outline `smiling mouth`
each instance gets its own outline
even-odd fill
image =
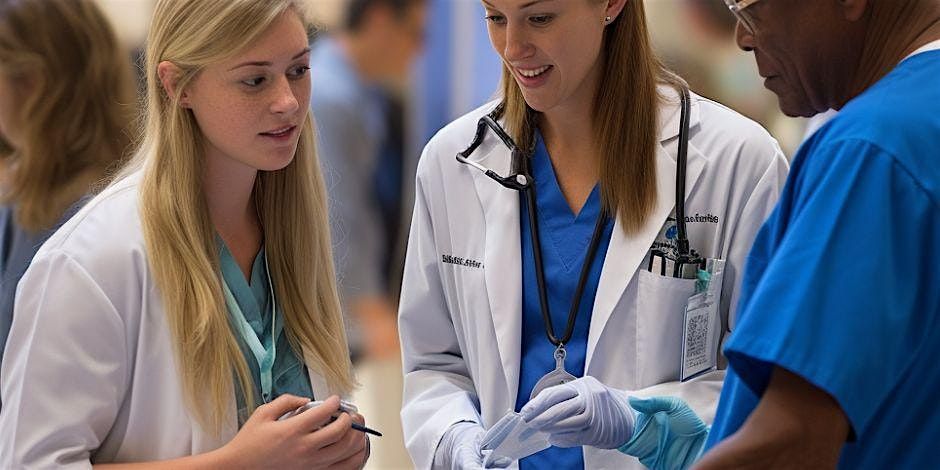
[[[522,69],[517,67],[516,70],[522,77],[527,78],[535,78],[543,74],[547,71],[553,67],[551,65],[547,65],[533,69]]]
[[[282,137],[287,135],[291,133],[297,126],[286,126],[286,127],[266,132],[261,133],[261,135],[269,136],[274,137]]]

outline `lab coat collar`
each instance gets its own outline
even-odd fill
[[[679,128],[681,113],[681,99],[679,94],[673,87],[666,85],[658,85],[657,90],[660,101],[660,106],[658,116],[660,142],[664,143],[677,137],[679,133]],[[700,122],[700,112],[697,95],[690,93],[690,131],[694,129]]]

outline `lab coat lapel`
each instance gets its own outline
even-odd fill
[[[519,192],[504,187],[481,172],[473,170],[473,182],[484,213],[485,237],[484,276],[489,305],[497,341],[497,347],[507,384],[510,403],[514,403],[518,390],[521,337],[521,277]],[[484,156],[478,162],[504,175],[508,174],[511,153],[501,145],[493,145],[494,139],[488,139],[488,153],[483,146],[478,150]]]
[[[657,146],[656,171],[657,203],[643,227],[636,233],[629,236],[624,233],[620,219],[616,220],[597,289],[587,345],[585,372],[589,373],[592,358],[601,336],[611,315],[624,294],[626,288],[635,276],[650,247],[675,207],[675,178],[677,166],[676,157],[680,117],[678,95],[674,90],[661,87],[659,92],[668,99],[662,107],[659,120],[661,143]],[[687,155],[686,196],[693,191],[706,162],[704,156],[690,144]],[[690,112],[690,135],[694,134],[694,130],[699,121],[699,110],[693,94]]]

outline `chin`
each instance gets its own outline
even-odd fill
[[[809,118],[814,116],[820,112],[811,106],[804,100],[793,100],[782,96],[778,96],[779,108],[783,114],[789,117],[796,117]]]
[[[257,166],[257,170],[262,171],[277,171],[286,168],[294,160],[295,150],[292,150],[289,154],[275,153],[270,154]]]

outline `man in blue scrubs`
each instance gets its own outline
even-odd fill
[[[767,87],[778,95],[781,109],[790,116],[811,116],[832,107],[841,112],[806,141],[794,158],[789,179],[777,208],[758,235],[746,268],[737,324],[725,350],[730,365],[714,425],[698,468],[754,467],[927,468],[936,466],[936,437],[940,435],[936,398],[940,385],[940,371],[935,364],[940,355],[940,221],[940,0],[819,0],[807,2],[764,0],[753,3],[729,1],[739,17],[737,41],[742,49],[753,52]]]

